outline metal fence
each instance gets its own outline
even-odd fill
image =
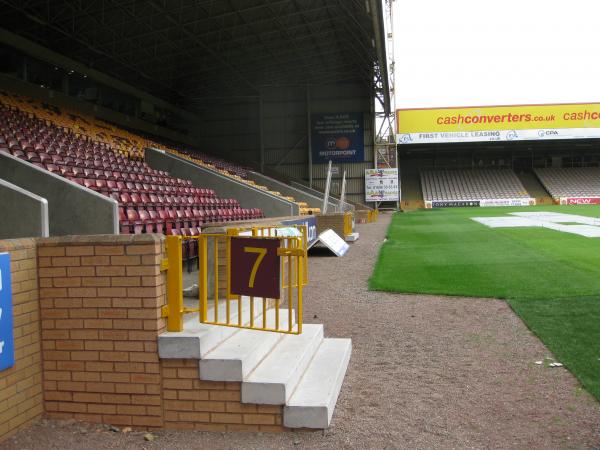
[[[166,236],[167,259],[163,268],[167,270],[167,305],[163,309],[163,317],[167,318],[167,331],[183,331],[184,314],[197,312],[201,323],[214,325],[292,334],[300,334],[302,330],[302,291],[308,280],[307,255],[307,226],[288,227],[260,227],[227,229],[227,234],[202,234],[198,236]],[[192,245],[199,258],[198,282],[199,290],[197,307],[185,306],[183,299],[183,275],[181,261],[182,247]]]

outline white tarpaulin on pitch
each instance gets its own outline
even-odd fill
[[[591,238],[600,237],[600,219],[591,217],[567,214],[547,212],[520,212],[516,213],[511,213],[509,217],[505,216],[501,217],[474,217],[471,219],[492,228],[533,227],[546,228],[562,232],[570,233]]]

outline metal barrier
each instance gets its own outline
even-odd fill
[[[350,212],[346,212],[344,215],[344,221],[343,230],[344,236],[348,236],[353,233],[354,229],[353,220],[353,214]]]
[[[163,264],[163,269],[167,270],[167,305],[162,310],[162,316],[167,318],[167,331],[183,331],[183,315],[190,313],[198,313],[200,322],[206,324],[300,335],[302,331],[302,290],[308,281],[307,258],[307,231],[305,226],[295,227],[262,227],[229,229],[227,234],[202,234],[198,236],[166,236],[167,258]],[[197,308],[186,306],[183,300],[182,245],[185,240],[191,241],[197,246],[199,261],[199,272],[198,277],[199,295]]]
[[[368,223],[376,222],[378,219],[379,211],[375,209],[368,212]]]

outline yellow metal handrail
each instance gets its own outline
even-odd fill
[[[353,214],[350,212],[345,212],[344,217],[343,230],[344,236],[348,236],[353,233]]]
[[[376,222],[378,219],[379,211],[377,210],[370,210],[368,213],[368,221],[369,223]]]
[[[308,282],[306,232],[305,226],[301,236],[273,236],[278,233],[272,229],[276,227],[254,227],[228,230],[228,234],[202,234],[198,236],[166,236],[167,259],[162,264],[163,269],[167,270],[167,305],[162,308],[162,316],[167,318],[167,331],[183,331],[183,316],[188,313],[199,312],[199,322],[206,324],[292,334],[300,334],[302,330],[302,314],[303,286]],[[240,274],[232,274],[231,239],[242,238],[242,234],[249,234],[251,238],[278,239],[277,255],[280,265],[278,275],[281,281],[280,298],[268,298],[236,295],[231,292],[231,278]],[[198,281],[199,291],[198,308],[186,307],[183,300],[182,243],[187,240],[197,242],[199,265]],[[287,302],[287,323],[282,323],[281,306]],[[212,282],[214,295],[209,300],[209,282]],[[225,310],[222,318],[219,310],[223,300],[225,301]],[[255,302],[263,303],[255,316]],[[237,308],[232,308],[232,301],[237,302]],[[211,267],[213,272],[209,281],[209,274]],[[213,314],[209,314],[211,305]],[[225,290],[224,296],[219,292]]]

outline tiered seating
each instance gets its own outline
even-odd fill
[[[493,170],[479,169],[475,170],[437,170],[425,171],[421,173],[421,184],[424,200],[429,201],[449,201],[528,198],[529,195],[516,175],[512,170],[505,169]]]
[[[193,157],[195,160],[200,161],[203,166],[239,180],[247,180],[249,168],[229,162],[220,158],[195,149],[185,148],[177,144],[169,142],[168,143],[162,142],[162,145],[158,144],[160,149],[182,156]]]
[[[236,199],[220,199],[213,190],[194,187],[190,181],[172,177],[166,172],[154,170],[141,161],[129,159],[129,155],[141,154],[127,137],[107,134],[96,128],[89,136],[82,126],[75,131],[63,125],[86,119],[81,118],[69,119],[56,107],[41,107],[33,102],[18,97],[0,93],[0,152],[8,153],[118,201],[121,233],[153,233],[199,235],[199,226],[206,223],[249,219],[263,217],[259,209],[242,209]],[[41,110],[46,112],[39,116],[63,118],[59,120],[42,119],[36,114]],[[96,140],[97,136],[104,140]]]
[[[5,92],[0,92],[0,99],[4,104],[51,123],[65,131],[70,131],[78,136],[85,136],[96,142],[106,144],[114,151],[133,160],[142,160],[144,147],[151,144],[151,142],[139,136],[118,128],[94,118],[70,111],[63,111],[58,107],[15,94],[9,94]]]
[[[247,169],[230,163],[224,163],[224,161],[213,157],[205,157],[204,154],[197,152],[192,152],[188,150],[177,150],[170,148],[165,150],[182,158],[187,159],[195,164],[208,168],[247,184],[268,192],[273,195],[280,197],[288,201],[296,203],[299,207],[299,211],[301,215],[309,214],[307,215],[320,214],[320,208],[312,208],[305,202],[297,201],[292,197],[283,195],[279,192],[269,190],[268,187],[256,184],[254,181],[247,179]]]
[[[600,168],[594,167],[589,167],[585,168],[547,168],[535,169],[535,173],[542,184],[554,199],[560,199],[561,197],[586,198],[600,197]]]
[[[70,111],[64,111],[53,105],[38,102],[22,96],[0,92],[0,101],[6,105],[20,110],[57,127],[78,137],[84,137],[100,144],[104,144],[114,152],[122,155],[130,160],[143,161],[145,148],[152,147],[183,156],[197,164],[201,165],[229,177],[268,191],[267,187],[257,185],[252,181],[247,179],[247,168],[226,161],[218,157],[197,151],[191,152],[174,143],[159,143],[157,139],[149,137],[123,129],[95,118]],[[272,194],[299,204],[301,214],[317,214],[321,211],[317,208],[309,208],[305,202],[296,202],[294,198],[284,196],[275,191],[269,191]]]

